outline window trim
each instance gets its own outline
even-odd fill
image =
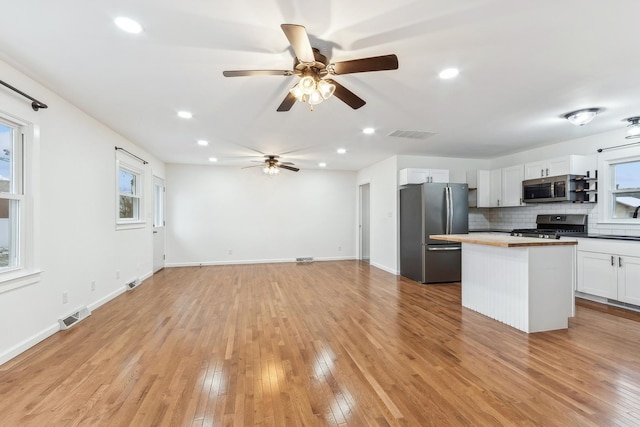
[[[598,188],[599,197],[598,206],[598,223],[612,229],[621,229],[619,230],[640,228],[640,220],[631,218],[614,218],[613,207],[613,201],[615,194],[621,194],[625,190],[615,190],[614,185],[615,181],[613,176],[614,166],[621,163],[640,162],[640,147],[631,147],[610,152],[600,153],[598,163],[598,169],[602,172]]]
[[[144,169],[128,161],[116,154],[115,181],[115,222],[117,230],[142,228],[146,226],[145,214],[145,196],[144,177],[145,173]],[[137,198],[138,202],[138,217],[131,219],[124,219],[120,218],[120,199],[119,176],[120,170],[124,170],[135,175],[136,175],[136,193],[133,197]]]
[[[20,206],[18,219],[18,264],[0,271],[0,293],[37,283],[41,280],[41,273],[39,261],[39,248],[36,242],[39,237],[39,230],[37,218],[37,208],[36,204],[38,188],[39,171],[37,167],[39,155],[40,129],[38,125],[7,113],[0,111],[0,120],[19,129],[21,136],[21,163],[15,172],[20,182],[20,187],[18,193],[3,193],[3,199],[20,200]]]

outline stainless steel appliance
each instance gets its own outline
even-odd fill
[[[461,281],[461,244],[429,239],[430,234],[468,234],[468,184],[427,183],[402,187],[400,191],[400,271],[401,275],[422,283],[440,283]]]
[[[573,236],[577,237],[581,235],[586,235],[588,231],[588,215],[584,214],[562,214],[558,215],[537,215],[536,222],[537,229],[514,229],[511,233],[512,236],[525,237],[532,237],[554,239],[558,239],[562,236]]]
[[[568,201],[584,201],[584,196],[582,193],[584,190],[582,175],[563,175],[559,176],[523,180],[523,201],[527,203],[555,202]]]

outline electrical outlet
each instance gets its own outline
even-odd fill
[[[233,250],[231,249],[229,249],[228,252],[229,255],[232,255],[233,254]]]
[[[339,246],[338,249],[338,251],[342,251],[342,246]]]
[[[62,294],[62,302],[63,304],[67,304],[68,302],[68,292],[66,291],[65,290]]]
[[[116,271],[116,279],[120,279],[120,271]]]
[[[91,283],[91,291],[95,291],[96,289],[96,283],[94,279]]]

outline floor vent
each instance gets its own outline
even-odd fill
[[[88,317],[91,313],[87,307],[83,307],[69,315],[62,318],[58,319],[60,325],[60,329],[63,330],[69,329],[72,326]]]
[[[135,288],[140,285],[141,281],[137,277],[136,279],[130,282],[125,285],[127,289],[127,290],[131,290]]]
[[[422,131],[395,130],[387,135],[397,137],[415,139],[426,139],[436,134],[436,132]]]
[[[298,257],[297,259],[296,257],[296,262],[301,263],[306,263],[313,262],[313,257]]]

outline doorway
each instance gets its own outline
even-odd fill
[[[165,264],[165,187],[164,180],[154,175],[153,180],[153,191],[154,197],[153,204],[154,208],[153,217],[153,274],[164,268]]]
[[[359,226],[360,234],[360,258],[362,262],[370,263],[370,183],[360,185],[360,222]]]

